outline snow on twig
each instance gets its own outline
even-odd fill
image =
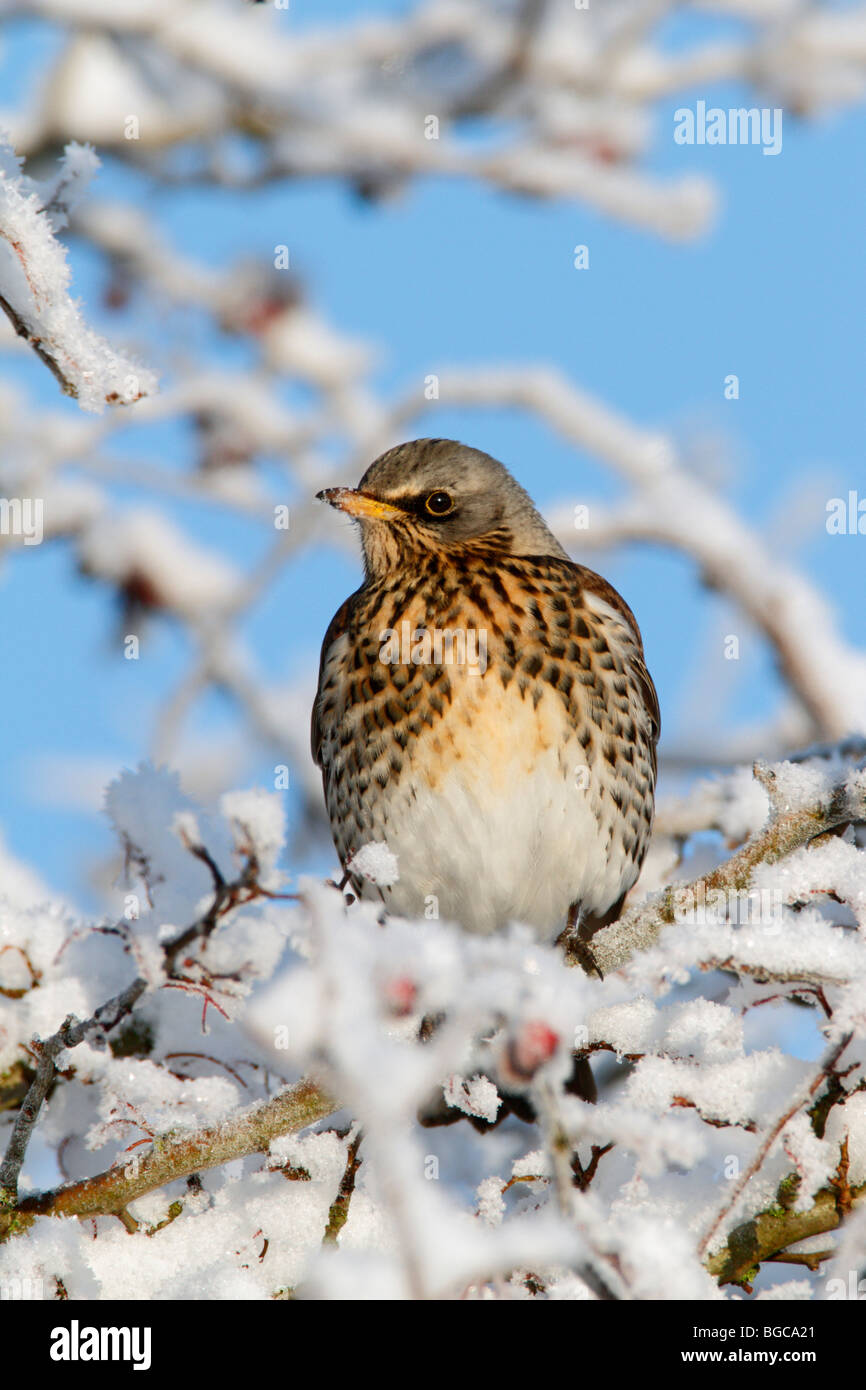
[[[13,150],[5,140],[0,145],[0,304],[15,330],[52,372],[65,395],[76,398],[84,410],[100,412],[108,405],[131,404],[156,390],[155,374],[115,352],[108,343],[86,324],[78,304],[70,295],[70,276],[65,250],[56,238],[57,227],[65,225],[68,213],[99,166],[93,151],[74,142],[67,147],[56,179],[42,187],[23,174]]]

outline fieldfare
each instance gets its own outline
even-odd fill
[[[390,449],[369,466],[357,489],[328,488],[318,496],[360,522],[365,578],[338,611],[325,635],[312,722],[312,754],[322,770],[331,831],[344,869],[361,846],[383,841],[396,857],[399,876],[391,886],[375,886],[357,874],[352,885],[360,895],[382,897],[389,911],[409,917],[438,916],[486,934],[515,921],[529,924],[541,939],[552,940],[567,927],[584,938],[616,916],[637,877],[648,846],[653,812],[659,713],[636,619],[617,591],[596,573],[570,560],[523,490],[500,462],[450,439],[419,439]]]

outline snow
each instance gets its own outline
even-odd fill
[[[195,804],[174,772],[144,764],[109,785],[105,806],[127,862],[118,890],[138,906],[111,938],[94,933],[56,905],[28,906],[41,886],[23,867],[9,877],[15,897],[0,910],[0,982],[22,997],[4,1001],[0,1046],[7,1065],[33,1031],[50,1032],[71,1009],[82,1017],[141,970],[150,984],[137,1016],[150,1032],[146,1052],[114,1055],[97,1034],[59,1058],[65,1076],[40,1120],[41,1142],[63,1149],[74,1165],[95,1149],[103,1162],[133,1165],[155,1135],[181,1135],[223,1123],[298,1075],[311,1072],[346,1106],[341,1118],[271,1141],[269,1153],[206,1172],[201,1193],[176,1183],[131,1203],[131,1214],[152,1234],[133,1263],[127,1233],[101,1221],[96,1242],[44,1218],[15,1246],[16,1269],[49,1281],[60,1268],[70,1297],[192,1298],[205,1286],[213,1298],[260,1299],[298,1289],[315,1298],[530,1298],[525,1272],[555,1301],[592,1298],[580,1271],[586,1261],[633,1297],[702,1300],[723,1298],[695,1247],[735,1179],[750,1165],[767,1125],[814,1076],[814,1064],[755,1041],[746,1020],[770,1017],[760,971],[821,971],[839,1014],[824,1028],[831,1038],[855,1015],[862,1033],[863,941],[856,929],[833,926],[816,903],[796,911],[788,903],[825,896],[837,876],[857,902],[860,851],[850,837],[820,844],[763,873],[783,883],[783,914],[766,922],[669,927],[655,947],[604,981],[564,968],[558,954],[518,924],[496,937],[472,937],[450,922],[382,920],[376,903],[354,902],[315,879],[301,879],[296,902],[265,894],[236,904],[183,960],[182,989],[167,989],[163,945],[214,902],[214,876],[195,849],[209,854],[228,883],[254,852],[261,874],[278,885],[287,824],[281,795],[258,787],[223,794],[212,807]],[[843,1138],[848,1135],[851,1182],[866,1180],[866,1099],[855,1068],[819,1139],[802,1105],[791,1117],[730,1218],[738,1222],[776,1203],[779,1181],[794,1172],[801,1177],[793,1202],[802,1210],[837,1170]],[[465,1123],[438,1130],[419,1129],[415,1116],[438,1095],[463,1115],[496,1121],[520,1039],[544,1067],[526,1067],[525,1093],[544,1118],[535,1127],[511,1120],[482,1136]],[[569,1043],[583,1049],[603,1044],[607,1060],[637,1058],[594,1106],[557,1091],[570,1070]],[[546,1127],[555,1120],[585,1166],[598,1163],[589,1191],[566,1193],[574,1219],[565,1219]],[[362,1134],[353,1196],[337,1247],[322,1248],[322,1237],[358,1125]],[[755,970],[740,982],[697,970],[700,963],[730,959]],[[377,874],[394,868],[383,846],[373,845],[356,868]],[[424,1014],[443,1019],[423,1046],[414,1038]],[[691,993],[671,996],[672,980],[682,977]],[[798,1299],[809,1280],[779,1286]],[[9,1267],[9,1244],[0,1250],[0,1278]]]
[[[819,1139],[813,1129],[808,1116],[801,1113],[788,1122],[782,1134],[783,1147],[800,1179],[793,1205],[793,1210],[807,1210],[816,1191],[825,1185],[838,1163],[838,1146],[826,1139]]]
[[[505,1212],[505,1202],[503,1192],[504,1185],[498,1176],[492,1176],[483,1180],[479,1185],[477,1191],[477,1208],[479,1218],[489,1226],[494,1227],[501,1225]]]
[[[758,1301],[811,1301],[814,1295],[812,1286],[808,1280],[788,1280],[779,1283],[768,1289],[761,1290],[756,1296]]]
[[[866,1183],[866,1091],[861,1090],[852,1095],[841,1104],[830,1111],[825,1131],[825,1139],[832,1149],[834,1169],[838,1158],[840,1145],[844,1138],[848,1137],[849,1182],[855,1186]]]
[[[828,797],[835,782],[834,774],[838,769],[822,760],[797,763],[783,761],[772,765],[774,792],[782,809],[787,812],[801,810]]]
[[[706,999],[660,1009],[647,996],[638,996],[634,1000],[597,1011],[589,1021],[589,1037],[591,1041],[604,1040],[612,1045],[619,1057],[653,1051],[710,1061],[743,1055],[742,1025],[729,1008]]]
[[[177,1135],[226,1120],[238,1107],[240,1100],[239,1088],[230,1078],[219,1076],[184,1081],[148,1059],[114,1058],[103,1050],[83,1044],[60,1055],[59,1064],[62,1070],[71,1069],[79,1081],[99,1087],[98,1119],[85,1136],[87,1148],[98,1149],[115,1137],[138,1139],[170,1130]]]
[[[232,824],[235,840],[235,851],[244,856],[251,850],[255,855],[265,880],[271,874],[284,843],[286,828],[283,800],[280,794],[254,788],[246,791],[227,793],[220,798],[220,811]]]
[[[65,224],[67,209],[79,200],[100,163],[92,151],[74,142],[67,146],[57,177],[43,188],[21,173],[20,164],[7,140],[0,138],[0,296],[12,307],[32,340],[37,340],[56,363],[70,389],[84,409],[100,413],[107,403],[129,404],[156,390],[156,376],[149,370],[115,352],[104,339],[87,326],[77,303],[69,294],[70,277],[65,250],[55,238],[55,229]],[[42,207],[56,197],[64,200],[53,215]]]
[[[369,349],[361,344],[348,342],[309,309],[297,306],[278,316],[266,331],[265,346],[274,368],[283,372],[293,372],[309,379],[325,389],[332,389],[361,374],[372,363]]]
[[[0,1247],[0,1277],[32,1277],[74,1299],[450,1299],[590,1301],[589,1268],[630,1300],[740,1298],[710,1279],[697,1244],[744,1174],[747,1186],[712,1241],[716,1251],[739,1221],[777,1204],[780,1180],[800,1175],[792,1204],[801,1211],[839,1169],[847,1140],[850,1182],[866,1183],[866,862],[862,824],[756,869],[752,886],[772,910],[738,922],[729,896],[717,917],[679,921],[603,980],[570,968],[518,922],[493,939],[468,937],[454,921],[402,921],[293,869],[296,847],[322,832],[320,779],[307,750],[315,652],[294,672],[282,648],[302,585],[275,607],[272,580],[325,533],[311,496],[322,486],[352,480],[429,405],[419,379],[397,397],[382,393],[376,345],[333,324],[312,302],[298,229],[280,224],[244,262],[202,255],[205,242],[178,223],[167,236],[164,210],[190,170],[211,193],[319,176],[374,200],[431,177],[470,180],[475,191],[573,198],[655,236],[695,235],[711,221],[717,198],[705,179],[659,177],[652,160],[654,107],[731,55],[712,41],[671,55],[641,23],[615,40],[616,63],[598,64],[613,31],[599,6],[575,23],[571,0],[549,5],[516,65],[514,7],[473,0],[432,0],[397,17],[287,32],[274,7],[201,0],[189,13],[169,0],[40,0],[65,31],[48,81],[29,83],[0,150],[0,292],[32,341],[6,333],[16,361],[79,397],[51,408],[9,382],[0,387],[0,492],[44,500],[44,536],[72,553],[95,598],[121,598],[149,657],[165,626],[175,655],[154,741],[157,764],[119,771],[105,755],[24,750],[43,800],[93,809],[103,790],[115,853],[88,881],[99,912],[83,916],[0,844],[0,1097],[70,1012],[83,1020],[140,975],[148,985],[130,1020],[67,1051],[20,1176],[23,1192],[116,1166],[131,1172],[150,1145],[230,1122],[303,1076],[314,1078],[343,1109],[312,1127],[132,1201],[133,1236],[112,1216],[81,1222],[44,1218]],[[620,475],[623,499],[594,512],[586,547],[647,539],[682,553],[779,657],[784,691],[774,718],[714,747],[724,771],[660,801],[654,842],[632,902],[713,869],[778,811],[810,815],[844,784],[853,810],[866,785],[862,749],[831,741],[864,723],[866,664],[813,584],[771,555],[765,531],[745,525],[668,435],[629,420],[551,368],[521,363],[441,370],[436,390],[451,410],[518,409]],[[736,54],[804,111],[860,84],[862,18],[804,19],[786,36],[745,37]],[[156,376],[100,337],[74,295],[64,243],[68,227],[110,307],[150,334],[171,384],[156,397]],[[511,86],[489,139],[448,114],[476,89],[497,91],[504,62]],[[862,1265],[866,1226],[855,1210],[836,1233],[798,1243],[801,1250],[835,1249],[841,1278]],[[820,1054],[851,1030],[823,1134],[809,1117]],[[350,870],[384,888],[399,881],[400,864],[384,842],[360,847]],[[322,1240],[353,1141],[360,1138],[354,1189],[337,1245]],[[563,1092],[574,1049],[589,1057],[601,1090],[595,1106]],[[817,724],[830,742],[798,758],[752,772],[756,748],[796,750]],[[803,1273],[758,1295],[793,1301],[821,1294],[825,1276]],[[228,526],[255,528],[262,562],[241,573]],[[479,1132],[466,1119],[498,1120],[515,1091],[539,1116]],[[594,1177],[584,1192],[556,1160],[561,1135]],[[445,1099],[464,1120],[428,1130],[417,1116]],[[64,157],[37,183],[12,151],[44,161],[65,140]],[[109,202],[92,198],[100,158],[132,175],[108,180]],[[251,631],[271,633],[268,678],[254,668]],[[271,241],[291,240],[291,276],[276,271]],[[573,498],[559,515],[562,538],[575,543]],[[772,1125],[799,1104],[751,1176]],[[3,536],[15,566],[29,563],[21,537]],[[215,690],[242,719],[211,719]],[[440,139],[423,139],[424,112],[439,110]],[[291,506],[291,531],[274,536],[276,506]],[[780,5],[743,0],[734,8],[765,16]],[[185,715],[200,698],[206,712],[195,728]],[[352,541],[330,522],[335,550]],[[15,1110],[0,1107],[3,1142]]]
[[[486,1076],[478,1076],[467,1079],[457,1074],[452,1074],[443,1087],[444,1097],[447,1103],[468,1115],[476,1116],[492,1122],[496,1117],[501,1102],[495,1085]]]
[[[766,1115],[781,1084],[793,1085],[804,1073],[804,1066],[774,1049],[719,1063],[708,1063],[698,1068],[692,1062],[668,1057],[648,1057],[639,1062],[625,1084],[625,1094],[629,1100],[652,1110],[667,1109],[680,1098],[693,1105],[708,1119],[738,1124],[754,1124]]]
[[[696,1256],[687,1232],[673,1220],[634,1211],[620,1226],[621,1246],[620,1258],[628,1275],[632,1296],[638,1299],[667,1300],[718,1300],[723,1296]]]
[[[192,69],[164,63],[163,68],[168,86],[160,91],[161,84],[148,80],[137,61],[107,34],[96,29],[76,32],[63,53],[46,96],[46,117],[55,128],[71,133],[78,139],[109,148],[127,138],[124,133],[131,113],[138,119],[134,138],[147,148],[158,148],[167,140],[189,138],[219,123],[225,109],[225,98],[206,77]]]
[[[381,887],[391,886],[399,880],[399,869],[397,857],[384,842],[370,842],[360,847],[347,864],[347,868]]]
[[[139,916],[132,921],[133,931],[143,932],[150,926],[175,928],[194,918],[213,884],[205,865],[193,856],[173,829],[179,814],[195,812],[182,791],[178,774],[142,763],[136,771],[125,770],[105,791],[105,811],[127,851],[126,875],[128,886],[135,886],[139,876],[145,891],[140,895]]]
[[[180,529],[157,512],[142,508],[126,515],[106,515],[97,517],[82,533],[79,543],[80,562],[86,572],[121,586],[144,585],[150,602],[185,616],[194,617],[216,612],[229,602],[238,589],[240,578],[237,572],[227,561],[192,542]]]

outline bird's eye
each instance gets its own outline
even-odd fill
[[[450,513],[454,508],[454,501],[450,494],[444,491],[435,491],[428,496],[425,503],[425,508],[428,513],[437,517],[442,517]]]

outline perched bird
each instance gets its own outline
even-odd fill
[[[376,887],[358,875],[351,880],[357,892],[382,897],[391,912],[456,920],[471,932],[492,933],[512,921],[527,922],[541,939],[553,940],[566,928],[584,938],[617,916],[644,860],[652,825],[659,713],[636,619],[623,599],[601,576],[570,560],[524,491],[501,463],[484,453],[448,439],[420,439],[394,447],[371,464],[357,488],[328,488],[318,496],[360,523],[365,575],[363,585],[340,607],[325,635],[312,722],[312,755],[322,769],[326,804],[336,848],[344,868],[363,845],[383,841],[396,857],[399,876],[392,885]]]

